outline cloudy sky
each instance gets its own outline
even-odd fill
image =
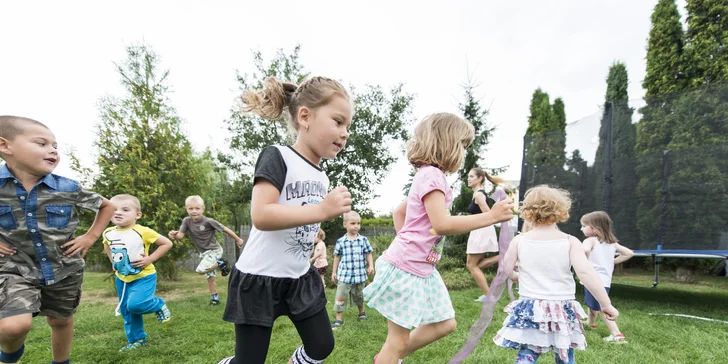
[[[530,97],[537,87],[565,100],[567,117],[570,122],[594,116],[603,100],[607,70],[616,59],[625,62],[629,71],[631,99],[645,95],[640,85],[645,73],[645,48],[650,26],[650,14],[657,0],[621,0],[603,1],[567,0],[502,2],[475,0],[425,1],[378,0],[363,2],[331,1],[124,1],[68,1],[0,2],[0,113],[31,117],[46,123],[55,133],[62,147],[74,147],[85,164],[90,165],[94,162],[93,129],[98,119],[97,102],[104,94],[121,95],[122,90],[112,62],[124,60],[124,46],[145,40],[162,58],[162,67],[170,70],[171,99],[195,148],[226,148],[225,120],[236,96],[235,70],[248,71],[252,65],[252,49],[271,56],[278,47],[290,51],[297,43],[302,46],[302,63],[315,75],[325,75],[358,87],[368,83],[388,86],[403,82],[407,91],[415,94],[414,113],[417,120],[434,111],[457,111],[463,84],[470,74],[479,86],[476,91],[490,111],[488,122],[498,128],[482,163],[487,167],[510,166],[504,178],[519,179],[523,135],[526,129]],[[376,212],[388,212],[401,197],[401,188],[407,179],[406,161],[399,161],[376,192],[381,195],[370,204]],[[56,173],[75,177],[65,159]]]

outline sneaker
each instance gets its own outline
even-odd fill
[[[602,339],[606,342],[609,342],[617,344],[626,344],[627,342],[624,335],[623,334],[620,334],[616,335],[610,335]]]
[[[164,323],[169,321],[172,317],[171,313],[166,304],[164,304],[160,310],[156,312],[157,318],[160,323]]]
[[[147,341],[146,338],[137,341],[133,343],[130,343],[119,350],[120,352],[124,352],[138,349],[142,347],[147,345]]]
[[[481,303],[485,302],[486,298],[486,296],[485,295],[481,295],[479,298],[475,299],[475,302],[479,302]]]
[[[211,299],[209,305],[210,306],[215,306],[220,304],[220,301],[215,299]]]
[[[364,321],[368,320],[368,316],[367,316],[366,312],[362,312],[358,314],[358,320],[360,321]]]
[[[218,260],[218,267],[221,271],[222,272],[222,276],[228,276],[231,271],[230,267],[226,259],[224,258],[220,258],[222,259]]]
[[[344,321],[342,320],[335,320],[332,325],[332,329],[335,329],[343,325],[344,323]]]
[[[225,358],[218,362],[218,364],[227,364],[232,363],[233,358],[234,360],[234,355],[233,357],[229,357]]]

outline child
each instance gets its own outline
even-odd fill
[[[327,272],[328,265],[327,256],[326,246],[324,241],[326,236],[324,230],[322,229],[318,231],[316,239],[316,244],[314,250],[313,256],[310,261],[314,266],[318,272],[321,276],[322,281],[325,287],[325,277],[324,277]]]
[[[627,261],[635,255],[633,251],[619,244],[612,230],[612,221],[608,214],[602,211],[597,211],[584,215],[581,219],[582,231],[587,238],[583,243],[584,250],[590,262],[598,274],[608,295],[610,288],[612,275],[615,265]],[[610,331],[610,335],[604,338],[605,342],[626,343],[625,337],[620,331],[615,321],[606,319],[599,304],[592,293],[585,288],[585,303],[588,308],[588,318],[587,323],[589,327],[596,328],[596,321],[597,315],[601,316]],[[619,256],[615,258],[615,253],[619,253]]]
[[[225,258],[223,258],[223,249],[220,244],[216,241],[215,232],[223,232],[234,239],[238,247],[242,247],[244,241],[231,230],[213,219],[207,217],[203,215],[205,210],[203,199],[199,196],[188,196],[185,202],[186,210],[189,216],[184,218],[178,232],[173,230],[168,233],[169,238],[180,240],[184,238],[185,233],[190,232],[190,240],[200,253],[199,256],[201,260],[196,270],[197,273],[204,274],[207,280],[209,290],[211,295],[210,306],[218,305],[220,302],[216,287],[216,269],[220,268],[223,276],[227,276],[230,272],[230,268]]]
[[[374,273],[374,267],[372,255],[372,248],[367,238],[359,234],[361,223],[360,215],[353,210],[343,215],[343,224],[347,231],[346,235],[337,240],[334,251],[334,260],[332,276],[332,282],[337,283],[334,310],[336,317],[331,329],[335,329],[344,324],[343,315],[350,293],[352,297],[352,303],[357,305],[359,313],[357,318],[361,321],[368,319],[363,307],[364,302],[362,292],[368,276]]]
[[[172,241],[152,230],[136,223],[142,214],[140,201],[135,196],[123,194],[112,197],[111,201],[116,207],[112,222],[115,226],[106,229],[103,234],[104,249],[110,260],[113,269],[116,273],[116,288],[119,299],[116,314],[123,317],[126,336],[128,340],[128,344],[120,349],[121,352],[137,349],[147,344],[147,335],[144,330],[143,314],[156,313],[159,322],[163,323],[171,320],[171,314],[165,302],[160,298],[155,296],[157,277],[153,263],[161,258],[172,246]],[[159,246],[150,256],[149,249],[153,243]]]
[[[244,111],[251,111],[269,120],[280,120],[283,114],[296,137],[296,142],[291,146],[268,146],[260,153],[255,168],[251,207],[252,228],[249,239],[231,274],[228,299],[223,318],[235,324],[236,340],[235,356],[221,360],[222,364],[232,363],[259,364],[265,363],[274,322],[278,316],[288,316],[295,325],[303,344],[294,351],[288,363],[321,363],[334,349],[334,340],[327,311],[325,291],[318,273],[310,263],[315,238],[321,223],[351,210],[351,196],[345,187],[337,187],[327,194],[329,180],[320,166],[322,159],[333,159],[345,147],[353,117],[352,101],[346,89],[337,81],[322,77],[313,77],[299,85],[280,82],[274,78],[268,78],[262,91],[246,91],[242,98],[247,107]]]
[[[510,199],[496,203],[489,212],[467,216],[449,216],[448,209],[452,201],[452,192],[445,178],[445,173],[454,173],[459,169],[463,161],[465,150],[474,139],[474,130],[471,124],[458,116],[447,113],[439,113],[428,116],[416,126],[413,139],[408,146],[407,156],[410,163],[417,169],[407,198],[392,212],[398,234],[385,253],[377,259],[375,280],[363,290],[369,306],[380,312],[388,321],[388,336],[380,352],[375,357],[375,364],[393,364],[417,350],[453,332],[456,328],[455,313],[446,287],[435,267],[441,256],[443,235],[451,235],[463,233],[511,219],[513,204]]]
[[[554,351],[557,363],[575,363],[574,348],[583,350],[587,347],[580,318],[587,316],[575,298],[575,283],[571,270],[572,265],[577,275],[599,302],[607,318],[613,320],[618,316],[618,311],[613,307],[597,274],[589,263],[579,240],[560,231],[555,224],[568,220],[571,201],[566,191],[545,186],[538,186],[527,190],[519,215],[530,224],[530,230],[515,237],[509,247],[503,262],[505,271],[511,274],[512,279],[516,279],[516,274],[510,273],[517,261],[520,299],[511,303],[504,309],[509,315],[493,340],[498,346],[519,350],[515,363],[535,363],[543,352]]]
[[[77,182],[51,173],[60,161],[54,134],[42,123],[28,118],[12,116],[0,116],[0,156],[6,163],[0,170],[0,266],[0,363],[17,363],[24,353],[24,342],[31,328],[33,315],[46,316],[51,330],[52,363],[69,363],[74,329],[73,315],[79,303],[83,278],[84,255],[101,234],[111,218],[114,208],[111,202],[97,194],[84,190]],[[97,211],[96,219],[86,234],[73,238],[79,222],[79,208]]]
[[[499,249],[495,227],[491,225],[480,229],[473,230],[469,235],[467,243],[467,255],[466,266],[476,283],[482,291],[482,295],[474,301],[480,302],[484,301],[489,291],[487,279],[482,271],[482,269],[497,263],[499,258],[498,254],[485,259],[485,253],[490,252],[498,253]],[[490,175],[480,168],[474,168],[469,171],[467,180],[468,186],[474,191],[471,203],[468,207],[469,214],[478,214],[489,211],[490,207],[496,202],[491,197],[486,194],[483,184],[487,180],[497,186],[504,180]]]

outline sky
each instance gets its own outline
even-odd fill
[[[608,68],[616,61],[623,61],[628,68],[630,98],[642,98],[646,48],[651,12],[658,0],[613,0],[608,2],[568,0],[502,2],[473,0],[345,2],[341,1],[140,1],[68,1],[0,2],[0,114],[26,116],[43,122],[53,130],[63,151],[73,148],[85,166],[92,166],[96,157],[93,147],[95,125],[99,122],[98,100],[105,95],[124,96],[113,62],[123,62],[126,46],[144,41],[161,56],[161,68],[170,70],[171,102],[184,122],[184,129],[196,150],[202,151],[207,147],[227,151],[225,122],[238,94],[235,72],[252,72],[252,51],[260,51],[269,60],[279,47],[289,52],[300,43],[302,64],[313,74],[335,78],[359,88],[369,83],[388,87],[402,82],[406,91],[414,94],[413,115],[418,120],[435,111],[458,112],[457,106],[463,99],[463,86],[470,78],[477,85],[476,94],[489,111],[487,124],[497,127],[481,163],[486,167],[510,166],[502,176],[508,180],[519,180],[524,136],[532,93],[537,87],[565,101],[567,122],[593,119],[604,100]],[[373,212],[388,213],[401,198],[409,169],[402,155],[375,191],[379,196],[369,204]],[[69,158],[63,158],[55,173],[74,178],[76,174],[69,168]],[[677,4],[684,14],[684,0]]]

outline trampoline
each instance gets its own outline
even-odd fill
[[[728,268],[728,250],[656,250],[634,250],[635,256],[652,256],[654,264],[655,278],[652,287],[656,287],[659,283],[659,266],[661,262],[661,257],[688,258],[702,259],[704,258],[725,259]],[[726,276],[728,276],[728,269],[726,269]]]

